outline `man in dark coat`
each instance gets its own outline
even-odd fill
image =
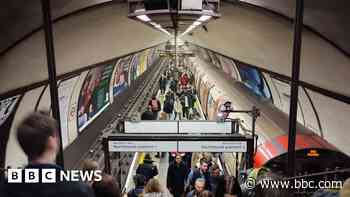
[[[150,154],[146,154],[144,158],[143,164],[140,164],[137,169],[136,172],[136,174],[141,174],[145,176],[145,179],[146,183],[155,176],[159,175],[158,174],[158,170],[157,167],[153,164],[153,160],[151,158]]]
[[[170,83],[169,87],[173,92],[177,92],[177,81],[173,78],[170,79]]]
[[[188,181],[187,181],[189,185],[191,191],[194,188],[196,179],[201,178],[203,178],[205,181],[205,189],[211,191],[210,175],[209,173],[208,166],[208,162],[206,159],[202,158],[200,161],[200,167],[197,169],[193,169],[188,176]]]
[[[165,92],[167,81],[166,75],[164,74],[162,74],[161,78],[159,80],[159,86],[162,94]]]
[[[215,197],[224,197],[224,188],[225,182],[224,175],[221,175],[221,171],[218,165],[216,164],[214,164],[211,169],[211,175],[210,180],[211,186],[211,190],[215,195]]]
[[[17,139],[22,149],[28,158],[28,164],[24,170],[30,169],[34,169],[41,173],[45,170],[53,170],[57,176],[55,183],[45,183],[45,180],[40,176],[37,183],[7,183],[7,181],[1,185],[0,183],[0,197],[59,197],[94,197],[94,193],[91,187],[84,183],[80,182],[72,182],[61,180],[59,175],[63,168],[55,164],[55,160],[56,156],[59,151],[59,139],[57,121],[50,117],[48,113],[38,112],[33,112],[26,117],[19,125],[17,129]],[[24,180],[24,171],[22,171],[22,180]]]
[[[167,98],[164,103],[163,110],[167,115],[167,119],[170,119],[171,118],[171,114],[173,113],[174,106],[174,102],[170,99],[172,98]]]
[[[182,160],[181,154],[177,154],[175,158],[175,161],[170,164],[168,168],[167,177],[167,187],[170,193],[175,197],[180,197],[184,195],[185,187],[185,181],[188,173],[188,169],[186,165]]]

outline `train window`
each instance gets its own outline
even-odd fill
[[[245,85],[254,92],[258,96],[270,99],[271,97],[271,95],[268,88],[266,83],[261,73],[257,69],[245,66],[240,66],[238,67],[241,77],[241,78]]]

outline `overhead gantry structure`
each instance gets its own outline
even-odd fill
[[[132,19],[137,20],[149,26],[165,33],[169,35],[174,35],[176,38],[178,34],[184,35],[191,32],[198,27],[204,26],[211,20],[218,19],[221,15],[219,11],[220,9],[220,0],[151,0],[128,0],[129,10],[128,17]]]

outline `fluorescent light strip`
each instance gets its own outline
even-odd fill
[[[212,17],[207,15],[203,15],[198,19],[198,21],[203,22],[204,22],[210,19]]]
[[[197,21],[196,21],[192,24],[195,26],[201,25],[201,22]]]
[[[149,22],[149,24],[153,25],[155,28],[169,35],[172,35],[170,33],[161,27],[161,25],[154,22]]]
[[[137,18],[145,22],[148,22],[152,20],[146,15],[140,15],[138,16],[137,17]]]

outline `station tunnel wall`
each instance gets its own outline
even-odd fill
[[[297,120],[299,124],[314,132],[348,155],[350,155],[349,139],[342,137],[347,135],[350,124],[347,120],[350,115],[350,108],[349,104],[342,102],[319,93],[302,86],[299,87],[298,108],[298,115]],[[240,81],[256,96],[263,100],[267,101],[272,104],[278,109],[287,115],[289,114],[290,98],[290,82],[265,72],[257,69],[258,66],[252,66],[209,49],[198,46],[190,43],[190,47],[200,59],[218,69],[224,75],[234,81]],[[221,87],[212,82],[207,79],[205,72],[201,72],[197,69],[195,72],[195,85],[198,91],[200,101],[204,111],[209,119],[215,119],[219,111],[220,106],[230,98],[226,93],[221,90]],[[231,100],[234,106],[235,100]],[[243,118],[248,120],[248,117]],[[250,127],[248,123],[247,127]]]
[[[111,117],[101,122],[101,115],[105,113],[113,105],[113,109],[118,109],[115,105],[119,103],[119,109],[121,108],[121,103],[125,104],[128,99],[125,93],[131,94],[136,85],[139,85],[140,78],[146,78],[142,75],[149,70],[159,59],[158,51],[162,45],[157,45],[156,47],[150,48],[102,63],[98,64],[93,68],[85,70],[79,73],[75,73],[65,78],[58,81],[58,89],[62,138],[62,142],[65,152],[74,141],[78,138],[86,135],[85,132],[91,132],[100,133],[102,129],[106,127],[106,124]],[[27,164],[27,159],[19,146],[15,135],[17,126],[24,117],[29,113],[33,111],[44,110],[49,111],[51,107],[49,84],[24,92],[21,94],[0,100],[1,107],[0,111],[1,145],[1,163],[2,167],[8,166],[15,167],[19,167]],[[86,151],[91,144],[79,144],[83,147],[74,147]],[[100,129],[97,131],[91,131],[91,127],[96,128],[96,124]],[[116,116],[119,111],[113,111],[112,116]],[[75,162],[68,162],[71,167]]]

